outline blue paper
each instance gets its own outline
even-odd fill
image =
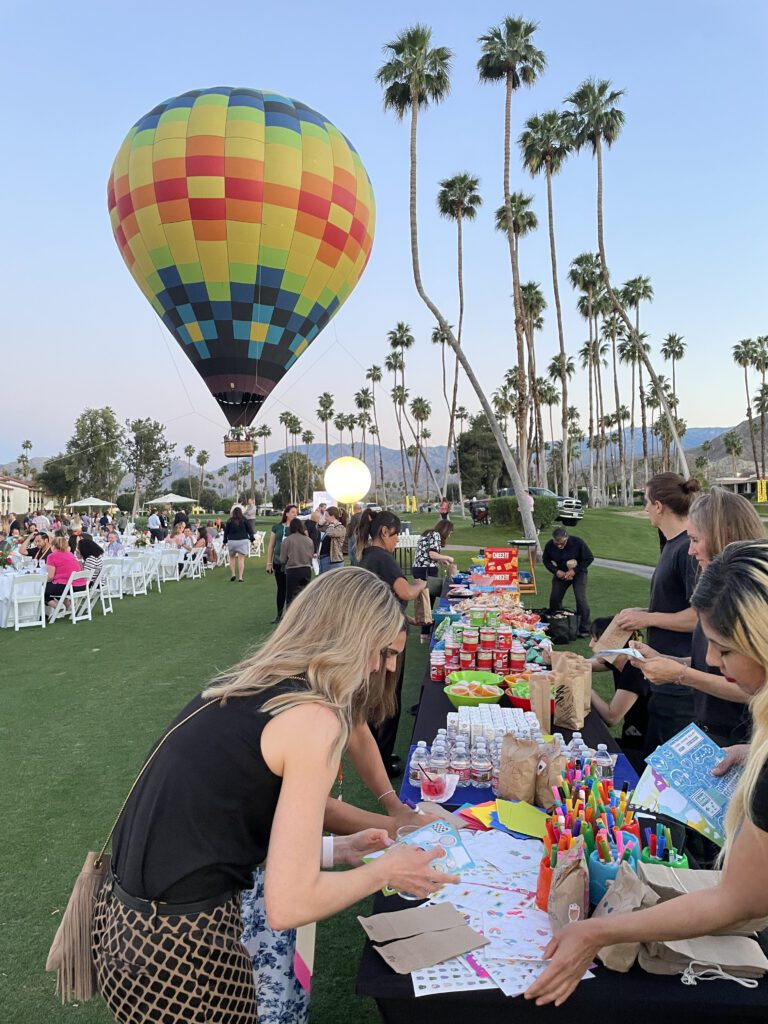
[[[670,787],[685,797],[707,823],[718,833],[724,834],[725,816],[730,799],[736,788],[743,770],[736,767],[721,777],[712,776],[711,770],[725,758],[725,752],[693,723],[654,751],[646,760]]]

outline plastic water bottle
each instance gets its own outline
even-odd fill
[[[490,788],[492,776],[492,764],[491,759],[486,748],[485,741],[478,741],[477,746],[471,757],[471,784],[478,788]]]
[[[593,770],[593,776],[596,780],[601,781],[605,779],[611,779],[613,775],[613,761],[611,756],[607,749],[607,744],[598,744],[596,752],[592,762]]]
[[[499,780],[500,774],[501,748],[500,744],[493,744],[491,751],[491,761],[492,765],[491,778],[491,788],[494,795],[498,795]]]
[[[447,751],[445,744],[436,741],[433,745],[427,770],[431,775],[446,774],[448,770],[449,762]]]
[[[471,778],[471,760],[467,751],[466,745],[459,739],[450,758],[450,773],[458,776],[457,788],[469,786]]]
[[[552,738],[555,751],[555,755],[560,754],[561,751],[565,753],[566,747],[563,735],[559,733],[554,733]]]
[[[587,749],[583,741],[581,732],[575,731],[572,736],[572,739],[567,749],[571,759],[582,757]]]
[[[421,780],[425,777],[422,768],[428,767],[429,751],[427,750],[426,741],[419,741],[411,757],[409,768],[409,784],[419,787]]]

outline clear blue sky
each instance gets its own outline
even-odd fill
[[[294,3],[137,1],[129,5],[47,3],[5,3],[3,13],[4,148],[0,169],[3,389],[0,417],[0,462],[16,457],[22,437],[34,441],[33,456],[59,451],[84,405],[111,405],[120,417],[152,416],[166,423],[171,440],[209,449],[218,465],[225,423],[214,400],[143,298],[117,253],[106,210],[106,182],[113,157],[130,125],[160,100],[192,88],[224,84],[279,90],[323,112],[354,142],[369,172],[377,198],[377,231],[370,265],[350,300],[275,391],[263,412],[279,442],[279,412],[290,407],[320,436],[314,413],[318,393],[329,389],[341,411],[351,411],[367,365],[385,360],[387,331],[399,320],[410,321],[418,340],[406,367],[410,392],[432,399],[434,443],[443,441],[447,418],[440,397],[439,360],[429,338],[432,325],[413,288],[408,248],[406,127],[384,112],[375,76],[384,43],[417,19],[433,26],[435,43],[450,46],[455,55],[451,97],[423,117],[419,143],[420,230],[424,281],[453,323],[456,318],[454,227],[437,216],[434,203],[438,179],[466,170],[480,176],[485,205],[466,233],[466,345],[484,387],[491,392],[514,360],[509,267],[505,243],[493,230],[493,212],[501,198],[503,89],[476,82],[477,37],[509,12],[540,21],[537,40],[550,66],[538,84],[514,97],[514,136],[531,113],[553,108],[589,74],[607,78],[625,90],[626,128],[605,162],[606,243],[614,280],[647,273],[655,288],[656,301],[641,314],[655,348],[670,330],[685,335],[689,351],[678,373],[682,415],[693,425],[728,425],[744,417],[743,381],[729,356],[733,342],[768,331],[765,298],[767,243],[765,199],[768,7],[760,0],[619,3],[549,0],[509,6],[502,2]],[[564,275],[571,257],[595,246],[593,161],[586,152],[572,159],[555,182],[556,225],[568,350],[574,354],[585,338]],[[547,233],[540,229],[522,248],[521,277],[540,281],[552,305]],[[547,218],[542,182],[530,180],[514,158],[513,187],[532,191],[541,222]],[[539,341],[540,365],[556,351],[556,330],[551,309]],[[393,418],[384,410],[382,440],[396,442]],[[573,395],[586,417],[586,384],[577,378]],[[460,396],[472,410],[478,404],[467,386]]]

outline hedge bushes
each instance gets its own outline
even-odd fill
[[[513,497],[503,497],[493,499],[489,502],[490,514],[494,525],[509,527],[518,537],[524,537],[524,532],[517,499]],[[557,501],[555,497],[543,496],[534,496],[533,519],[537,530],[546,530],[557,519]]]

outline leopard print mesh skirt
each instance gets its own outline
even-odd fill
[[[120,902],[108,883],[103,886],[95,905],[93,927],[93,954],[99,989],[118,1024],[257,1024],[256,998],[251,958],[241,942],[242,928],[239,897],[231,899],[211,910],[186,916],[148,915],[127,907]]]

